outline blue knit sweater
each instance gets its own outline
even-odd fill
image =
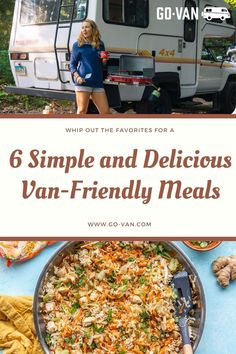
[[[70,68],[72,75],[76,72],[78,72],[79,76],[85,78],[86,82],[81,85],[75,82],[75,86],[84,86],[98,88],[103,88],[103,77],[102,62],[99,56],[99,52],[105,50],[104,43],[100,41],[100,45],[99,49],[95,48],[90,44],[85,44],[81,46],[78,45],[78,42],[74,42],[71,55]],[[84,77],[89,74],[89,79]]]

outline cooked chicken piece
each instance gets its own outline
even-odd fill
[[[88,317],[84,319],[83,318],[82,324],[83,326],[88,327],[89,326],[96,321],[96,317]]]
[[[45,311],[47,312],[51,312],[55,310],[55,306],[56,306],[55,302],[49,302],[45,304]]]
[[[47,328],[46,326],[48,332],[51,333],[53,333],[57,331],[57,327],[55,323],[53,321],[49,321],[47,324]]]

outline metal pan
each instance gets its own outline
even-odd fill
[[[64,244],[49,260],[42,271],[37,283],[34,296],[33,311],[34,317],[34,321],[36,332],[42,348],[45,354],[50,354],[48,347],[44,339],[46,334],[45,326],[40,309],[40,304],[42,301],[42,297],[43,285],[47,280],[47,276],[51,274],[54,270],[54,266],[59,266],[63,259],[66,255],[71,253],[77,244],[84,242],[79,241],[72,241]],[[179,247],[175,243],[171,242],[159,242],[164,245],[167,250],[171,251],[172,255],[177,258],[184,267],[187,272],[195,278],[196,293],[199,300],[199,308],[195,309],[194,317],[195,319],[194,323],[192,326],[192,330],[196,338],[193,342],[193,351],[195,352],[200,342],[204,327],[205,321],[206,309],[206,305],[204,292],[202,284],[199,276],[195,268],[189,259]]]

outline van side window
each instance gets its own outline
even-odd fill
[[[189,9],[188,10],[189,15],[190,19],[186,18],[185,17],[184,24],[184,40],[187,42],[193,42],[195,41],[196,27],[196,17],[191,15],[196,11],[196,5],[195,1],[191,0],[187,0],[185,3],[185,8]]]
[[[103,0],[103,13],[104,21],[110,23],[131,26],[140,27],[144,28],[148,26],[149,20],[149,0]]]
[[[59,2],[56,0],[22,0],[20,16],[20,23],[23,25],[41,24],[55,22],[57,21],[59,8]],[[87,4],[88,0],[77,0],[75,6],[75,10],[73,16],[73,20],[83,21],[86,17],[87,8]],[[65,7],[61,9],[60,21],[70,21],[72,8],[70,7]],[[68,0],[66,4],[71,5],[73,4],[73,0]]]

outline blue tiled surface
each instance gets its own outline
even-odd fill
[[[227,289],[221,289],[216,283],[216,279],[212,274],[210,266],[211,262],[220,255],[227,255],[236,254],[236,242],[224,242],[217,248],[209,252],[203,253],[196,252],[189,249],[180,242],[176,242],[188,256],[195,266],[201,278],[205,292],[206,299],[207,313],[205,327],[202,339],[198,348],[195,354],[236,354],[236,281],[230,285]],[[0,260],[0,294],[17,295],[33,295],[36,283],[39,275],[48,258],[62,245],[58,243],[46,249],[39,255],[30,261],[7,268],[3,260]]]

